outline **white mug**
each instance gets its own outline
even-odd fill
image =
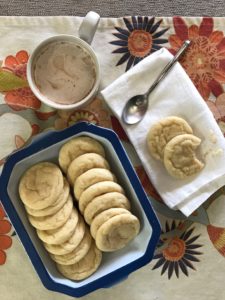
[[[76,37],[72,35],[67,35],[63,34],[51,37],[41,42],[34,50],[29,59],[27,67],[27,77],[29,85],[31,89],[37,98],[45,104],[51,107],[58,109],[73,109],[78,108],[87,103],[95,96],[98,90],[100,82],[100,70],[99,63],[97,57],[95,53],[89,44],[90,44],[96,31],[100,18],[100,17],[97,13],[90,11],[85,17],[78,31],[80,37]],[[55,42],[68,42],[73,43],[78,46],[85,50],[90,56],[95,67],[96,78],[93,86],[89,93],[83,98],[77,102],[69,104],[62,104],[48,99],[48,97],[41,93],[36,84],[34,78],[34,66],[36,57],[41,53],[42,49],[46,47],[49,44]]]

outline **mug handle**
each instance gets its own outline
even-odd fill
[[[80,38],[89,44],[91,44],[92,40],[97,29],[97,28],[100,18],[99,14],[98,14],[95,12],[91,11],[87,13],[87,14],[84,18],[79,28],[78,33]]]

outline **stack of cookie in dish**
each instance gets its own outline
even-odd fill
[[[75,197],[78,202],[79,210],[83,215],[85,220],[91,227],[91,233],[96,242],[97,247],[102,251],[109,252],[120,249],[127,245],[139,232],[140,228],[139,220],[130,211],[130,203],[126,196],[124,191],[120,184],[118,184],[115,175],[111,172],[109,164],[105,156],[105,152],[103,146],[96,140],[90,137],[84,136],[74,138],[62,146],[59,153],[59,163],[62,169],[67,176],[68,180],[73,188]]]
[[[205,164],[200,160],[198,158],[196,154],[197,149],[201,143],[201,139],[193,134],[193,131],[189,124],[182,118],[175,116],[169,116],[159,121],[152,126],[149,131],[147,137],[147,145],[150,153],[155,159],[163,162],[166,169],[169,174],[173,177],[179,179],[184,179],[190,176],[194,175],[202,170]]]
[[[110,171],[110,167],[105,157],[105,150],[99,142],[92,138],[83,136],[72,139],[61,147],[59,155],[59,162],[61,169],[55,164],[50,162],[41,162],[29,168],[23,175],[19,184],[19,194],[27,212],[29,221],[36,230],[38,236],[51,257],[56,263],[59,272],[67,278],[74,280],[82,280],[94,273],[100,265],[102,258],[101,251],[114,251],[122,248],[137,235],[140,229],[140,222],[130,211],[130,204],[123,189],[117,182],[115,175]],[[73,188],[75,197],[78,202],[74,205],[73,197],[70,192],[69,182]],[[67,175],[68,181],[63,175],[62,171]],[[91,227],[91,234],[89,229],[88,223]]]
[[[33,166],[27,170],[20,180],[19,189],[20,197],[25,206],[30,223],[36,228],[38,236],[44,243],[45,248],[49,253],[52,259],[56,262],[58,270],[67,278],[75,280],[81,280],[91,275],[97,269],[101,262],[102,255],[100,250],[96,247],[95,242],[92,238],[88,227],[83,220],[83,218],[73,204],[73,199],[70,193],[69,185],[58,166],[49,162],[42,162]]]

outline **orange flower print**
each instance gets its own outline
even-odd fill
[[[0,205],[0,265],[1,265],[5,264],[6,260],[6,255],[5,250],[10,248],[12,244],[12,240],[10,236],[7,235],[7,233],[9,233],[11,229],[11,225],[9,221],[5,218],[6,216],[1,204]]]
[[[97,125],[99,122],[97,118],[93,112],[83,109],[82,109],[74,111],[71,115],[70,115],[68,120],[67,121],[68,126],[72,125],[78,122],[84,121],[92,123]]]
[[[36,109],[35,114],[39,120],[45,121],[52,117],[52,116],[56,115],[57,111],[55,110],[50,111],[46,112],[38,111]]]
[[[158,244],[158,248],[163,248],[163,250],[155,254],[153,258],[156,262],[152,269],[154,270],[160,268],[161,268],[161,275],[168,273],[167,274],[169,280],[174,273],[178,279],[181,273],[189,277],[189,269],[196,270],[195,265],[193,265],[200,261],[198,256],[204,254],[198,249],[203,246],[196,242],[200,235],[194,235],[193,237],[194,227],[184,231],[180,236],[176,236],[170,237],[169,233],[182,225],[181,221],[178,225],[173,219],[171,226],[167,220],[165,226],[165,230],[162,230],[162,234],[164,234],[165,238],[159,240]],[[168,239],[166,236],[168,233]]]
[[[112,127],[111,122],[111,117],[109,112],[100,99],[96,98],[94,100],[83,108],[70,111],[60,111],[59,109],[58,114],[59,118],[56,119],[55,124],[55,128],[58,129],[63,129],[72,125],[78,122],[83,121],[89,122],[100,126],[110,128]]]
[[[26,68],[29,56],[27,52],[23,50],[16,53],[15,57],[11,55],[7,56],[4,61],[4,69],[7,69],[11,71],[16,75],[24,79],[26,79]]]
[[[104,104],[102,100],[98,98],[95,98],[95,99],[85,106],[85,109],[93,113],[98,121],[97,124],[103,127],[110,128],[112,127],[111,122],[111,117],[108,109]]]
[[[13,109],[18,111],[21,110],[29,108],[34,109],[39,109],[41,105],[41,103],[32,92],[27,83],[27,87],[18,88],[17,86],[11,90],[7,90],[5,93],[5,100],[8,105]],[[26,74],[27,64],[29,56],[27,52],[24,50],[20,50],[22,51],[17,52],[15,56],[10,55],[5,58],[2,69],[10,72],[17,76],[17,77],[27,81]]]
[[[135,65],[139,62],[145,57],[161,48],[168,40],[163,37],[164,33],[170,28],[161,28],[162,19],[156,22],[154,17],[152,18],[138,16],[138,17],[132,16],[131,20],[127,18],[123,18],[124,23],[127,28],[117,27],[114,28],[118,31],[112,34],[117,38],[109,43],[118,47],[112,52],[114,53],[122,55],[118,62],[117,61],[117,66],[123,64],[127,61],[126,71],[130,69],[134,65]]]
[[[41,131],[40,126],[37,124],[33,124],[31,125],[32,129],[32,136],[33,136],[37,134]]]
[[[217,227],[210,224],[210,225],[207,226],[207,229],[209,237],[213,245],[220,254],[225,257],[225,238],[224,240],[225,234],[225,228]]]
[[[14,110],[18,111],[29,108],[33,109],[37,109],[40,108],[41,104],[39,100],[36,98],[32,92],[29,87],[23,87],[25,88],[21,88],[14,90],[6,92],[5,96],[5,100],[8,105]]]
[[[216,98],[215,102],[208,100],[210,101],[206,101],[206,102],[208,106],[212,112],[216,120],[217,121],[221,121],[225,122],[225,93],[223,93]]]
[[[215,101],[209,101],[211,100],[206,101],[207,104],[209,108],[213,114],[221,130],[225,137],[225,93],[223,93],[217,97]]]
[[[201,23],[199,26],[195,25],[188,27],[184,20],[180,17],[174,17],[173,20],[175,33],[169,37],[169,42],[172,48],[170,51],[174,54],[182,44],[184,40],[188,39],[192,41],[190,46],[186,53],[180,61],[182,65],[185,69],[189,76],[204,99],[208,100],[210,93],[214,94],[215,96],[219,96],[223,91],[222,83],[225,83],[225,39],[223,31],[213,31],[213,18],[207,17],[203,18]]]

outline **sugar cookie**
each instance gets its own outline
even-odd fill
[[[102,255],[101,251],[97,249],[93,242],[87,254],[83,259],[76,263],[72,265],[63,265],[57,264],[57,267],[60,273],[67,278],[73,280],[81,280],[86,278],[93,274],[98,268],[100,264],[102,259]]]
[[[93,241],[88,229],[85,232],[84,238],[82,240],[78,246],[71,252],[67,254],[63,255],[58,255],[50,254],[51,258],[56,262],[59,264],[64,265],[71,265],[76,263],[82,259],[84,257],[85,257],[89,250]]]
[[[89,170],[89,169],[96,168],[110,169],[109,165],[105,158],[102,156],[96,153],[86,153],[74,159],[70,164],[67,171],[67,177],[71,185],[73,185],[76,179],[82,174]]]
[[[45,230],[50,230],[58,228],[65,224],[72,212],[73,205],[73,201],[71,196],[70,194],[67,201],[64,205],[58,212],[52,215],[44,217],[36,217],[28,215],[28,218],[30,222],[36,229]]]
[[[85,189],[81,195],[79,201],[79,209],[82,214],[83,214],[84,210],[91,200],[96,197],[109,192],[118,192],[124,194],[124,190],[123,189],[118,183],[111,181],[101,181],[103,182],[98,182]]]
[[[61,172],[59,168],[55,164],[47,162],[42,162],[33,166],[26,171],[22,177],[19,184],[19,191],[20,197],[23,203],[27,206],[33,209],[43,209],[49,206],[54,203],[59,195],[62,191],[63,187],[63,177]]]
[[[203,169],[204,165],[196,156],[196,148],[201,144],[201,139],[193,135],[189,134],[180,135],[175,137],[166,145],[164,153],[164,164],[169,174],[174,177],[179,179],[183,179],[187,177],[195,174],[199,172]]]
[[[193,133],[192,129],[189,125],[184,119],[175,116],[171,116],[161,120],[151,127],[148,133],[147,138],[147,145],[151,155],[156,159],[159,160],[163,160],[164,154],[164,149],[167,143],[174,137],[181,134],[191,134]]]
[[[102,212],[96,216],[93,220],[91,224],[90,229],[91,234],[94,239],[96,238],[96,234],[101,225],[107,221],[111,218],[117,215],[124,214],[130,214],[130,213],[127,209],[119,208],[111,208]]]
[[[42,241],[47,243],[50,244],[58,245],[67,241],[73,234],[77,225],[78,221],[78,210],[77,212],[76,208],[73,208],[72,212],[65,224],[64,224],[60,227],[56,229],[50,230],[41,230],[37,229],[37,232],[38,236]]]
[[[64,177],[64,185],[63,189],[59,195],[54,203],[44,209],[36,210],[30,208],[25,205],[25,208],[29,215],[40,217],[48,216],[53,214],[60,210],[66,202],[68,198],[69,194],[69,185],[66,179]]]
[[[121,214],[111,218],[107,221],[102,224],[98,230],[96,236],[96,246],[102,251],[109,252],[118,250],[126,246],[139,232],[140,228],[140,224],[138,219],[134,215],[130,214]]]
[[[112,193],[107,193],[102,195],[95,198],[89,203],[85,209],[84,214],[85,221],[90,225],[93,220],[98,214],[107,209],[112,208],[124,208],[128,210],[130,210],[130,203],[126,196],[120,193],[116,192],[110,192]]]
[[[81,196],[82,192],[90,186],[98,182],[105,181],[116,181],[116,179],[113,173],[110,171],[106,169],[96,168],[94,168],[87,171],[78,177],[75,182],[74,187],[74,194],[77,200],[79,200],[80,196]]]
[[[83,154],[88,153],[96,153],[104,157],[105,157],[105,152],[103,146],[96,140],[90,137],[84,136],[80,136],[82,137],[77,137],[72,139],[63,145],[60,150],[59,155],[59,163],[63,171],[66,173],[69,166],[72,161],[77,157]]]
[[[71,252],[79,245],[83,238],[85,234],[85,224],[82,217],[80,216],[79,215],[79,220],[74,232],[70,239],[60,245],[52,245],[45,243],[44,244],[45,247],[48,252],[52,254],[58,255],[62,255],[67,254]]]

